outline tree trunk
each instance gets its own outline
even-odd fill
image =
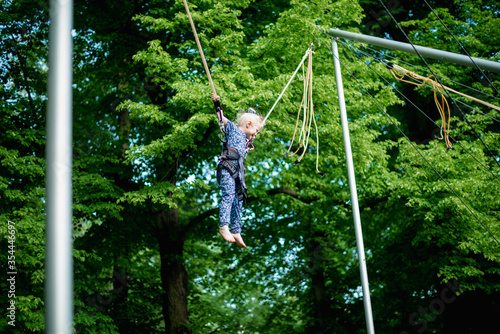
[[[324,331],[329,321],[329,316],[331,312],[329,310],[330,304],[327,298],[325,283],[324,271],[322,266],[316,269],[311,278],[311,286],[313,297],[315,311],[315,315],[317,320],[317,330]]]
[[[330,304],[327,296],[323,261],[325,260],[322,256],[322,248],[319,242],[315,241],[312,244],[311,261],[310,265],[311,275],[311,289],[314,312],[314,316],[316,320],[314,324],[314,329],[315,333],[325,333],[327,329],[329,321],[332,321],[329,317],[331,313],[330,310]],[[317,239],[322,237],[321,233],[315,232],[311,238],[313,240]]]
[[[188,283],[188,276],[184,264],[183,253],[183,249],[185,238],[184,230],[180,226],[178,213],[177,209],[160,211],[157,215],[157,235],[161,260],[161,273],[162,287],[164,292],[163,297],[163,313],[167,334],[187,333],[191,333],[187,307]]]

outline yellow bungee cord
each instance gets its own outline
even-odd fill
[[[448,149],[452,148],[448,133],[450,126],[450,109],[447,101],[441,89],[454,93],[473,101],[477,102],[495,110],[500,111],[500,107],[479,99],[455,90],[439,83],[436,79],[434,75],[427,77],[422,76],[408,70],[398,65],[392,63],[388,63],[387,66],[390,70],[393,76],[398,80],[416,85],[421,86],[427,83],[431,85],[434,91],[434,99],[440,113],[442,119],[443,125],[441,129],[442,136],[445,140]],[[407,76],[420,81],[420,82],[409,81],[402,79]],[[441,99],[438,99],[440,95]],[[446,119],[446,113],[448,118]]]
[[[409,71],[398,65],[391,63],[389,68],[392,74],[397,80],[419,86],[423,86],[427,83],[432,86],[434,93],[434,99],[442,120],[441,133],[441,137],[445,142],[448,149],[452,149],[452,145],[448,133],[450,125],[450,117],[451,117],[449,105],[441,89],[445,87],[438,83],[434,75],[424,77],[413,72]],[[418,81],[416,82],[403,79],[406,75]]]
[[[285,157],[289,157],[295,155],[303,146],[303,152],[295,162],[294,165],[299,163],[306,153],[310,138],[312,122],[314,123],[316,132],[316,173],[323,174],[319,169],[319,134],[317,125],[314,114],[312,92],[313,75],[312,66],[312,56],[313,52],[308,53],[308,60],[307,69],[304,75],[304,70],[303,68],[304,86],[303,95],[297,116],[296,124],[290,146],[285,154]],[[302,122],[302,126],[300,131],[298,140],[299,146],[296,151],[290,154],[290,150],[293,145],[299,125],[300,117],[302,108],[304,108]]]

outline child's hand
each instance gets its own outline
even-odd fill
[[[216,93],[212,93],[212,99],[213,101],[217,101],[221,99],[220,98]]]

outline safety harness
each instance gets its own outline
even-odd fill
[[[231,176],[235,181],[235,191],[238,196],[238,200],[246,200],[247,196],[247,188],[245,182],[245,165],[246,155],[240,155],[235,147],[229,147],[227,141],[224,124],[222,120],[222,108],[219,100],[213,102],[214,103],[221,133],[221,139],[223,146],[221,154],[219,157],[219,162],[217,168],[217,181],[220,186],[221,177],[223,169],[227,170]]]

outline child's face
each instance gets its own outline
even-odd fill
[[[240,128],[245,134],[247,139],[254,139],[256,135],[260,128],[259,124],[256,123],[256,120],[249,120],[242,126],[240,126]]]

